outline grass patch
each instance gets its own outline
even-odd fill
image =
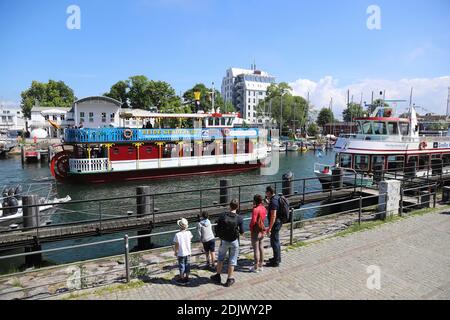
[[[110,286],[92,291],[90,292],[83,292],[79,293],[73,292],[62,298],[62,300],[70,300],[77,299],[88,296],[93,295],[101,296],[102,295],[115,292],[118,292],[141,287],[146,283],[140,280],[136,280],[129,283]]]
[[[24,286],[18,278],[14,278],[14,280],[12,282],[12,286],[22,288],[24,288]]]

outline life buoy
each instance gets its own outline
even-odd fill
[[[127,139],[131,139],[133,135],[133,131],[130,129],[125,129],[123,133],[124,138]]]
[[[426,141],[422,141],[419,145],[419,149],[422,150],[427,148],[427,144]]]
[[[224,129],[223,132],[225,136],[229,136],[230,134],[230,129]]]

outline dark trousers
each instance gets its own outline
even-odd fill
[[[270,242],[273,252],[273,261],[277,263],[281,263],[281,249],[280,238],[279,233],[282,225],[280,220],[277,219],[274,224],[271,231],[270,238]]]

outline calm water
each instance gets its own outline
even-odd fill
[[[155,207],[162,211],[177,208],[194,207],[199,205],[199,192],[176,195],[170,193],[183,190],[192,190],[219,186],[219,180],[225,177],[231,179],[233,185],[258,183],[257,186],[242,188],[241,193],[241,200],[251,199],[255,193],[263,193],[267,182],[281,180],[283,174],[289,171],[293,172],[295,179],[314,177],[313,170],[315,162],[332,164],[334,160],[334,153],[329,151],[320,157],[311,150],[305,153],[291,152],[280,154],[280,167],[276,175],[270,176],[263,176],[259,174],[259,170],[232,175],[210,175],[167,179],[169,180],[142,181],[134,183],[123,183],[103,185],[79,185],[55,184],[55,191],[61,198],[70,195],[73,200],[79,200],[101,198],[110,198],[135,195],[137,186],[148,185],[152,193],[169,193],[155,198]],[[100,205],[91,203],[67,206],[51,217],[54,223],[91,219],[98,219],[100,209],[104,218],[114,215],[122,215],[129,211],[135,212],[135,200],[118,200],[114,201],[105,201]],[[27,164],[22,168],[20,156],[11,156],[0,160],[0,185],[9,184],[25,184],[43,182],[54,182],[46,162]],[[122,253],[122,246],[117,244],[102,245],[47,254],[43,257],[50,262],[62,263],[99,257]],[[105,236],[63,241],[57,243],[43,244],[43,249],[115,238],[123,236],[123,233]],[[218,191],[213,191],[204,196],[203,205],[211,205],[219,199]],[[172,235],[164,237],[153,237],[152,242],[158,246],[171,244]],[[313,181],[307,186],[310,190],[320,188],[317,181]],[[154,229],[154,232],[166,230],[173,230],[176,226],[167,226]],[[0,269],[9,268],[12,262],[0,261]],[[294,189],[301,190],[300,184],[296,184]],[[232,191],[233,196],[237,196],[237,189]]]

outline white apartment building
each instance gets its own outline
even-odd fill
[[[25,130],[25,122],[22,111],[20,109],[0,106],[0,130],[5,131],[21,131]]]
[[[265,99],[267,88],[273,83],[275,83],[275,77],[271,76],[266,72],[257,70],[253,64],[252,69],[231,68],[227,70],[226,75],[223,79],[221,89],[225,102],[231,102],[241,114],[242,118],[252,123],[256,123],[257,119],[257,106],[259,102]]]

